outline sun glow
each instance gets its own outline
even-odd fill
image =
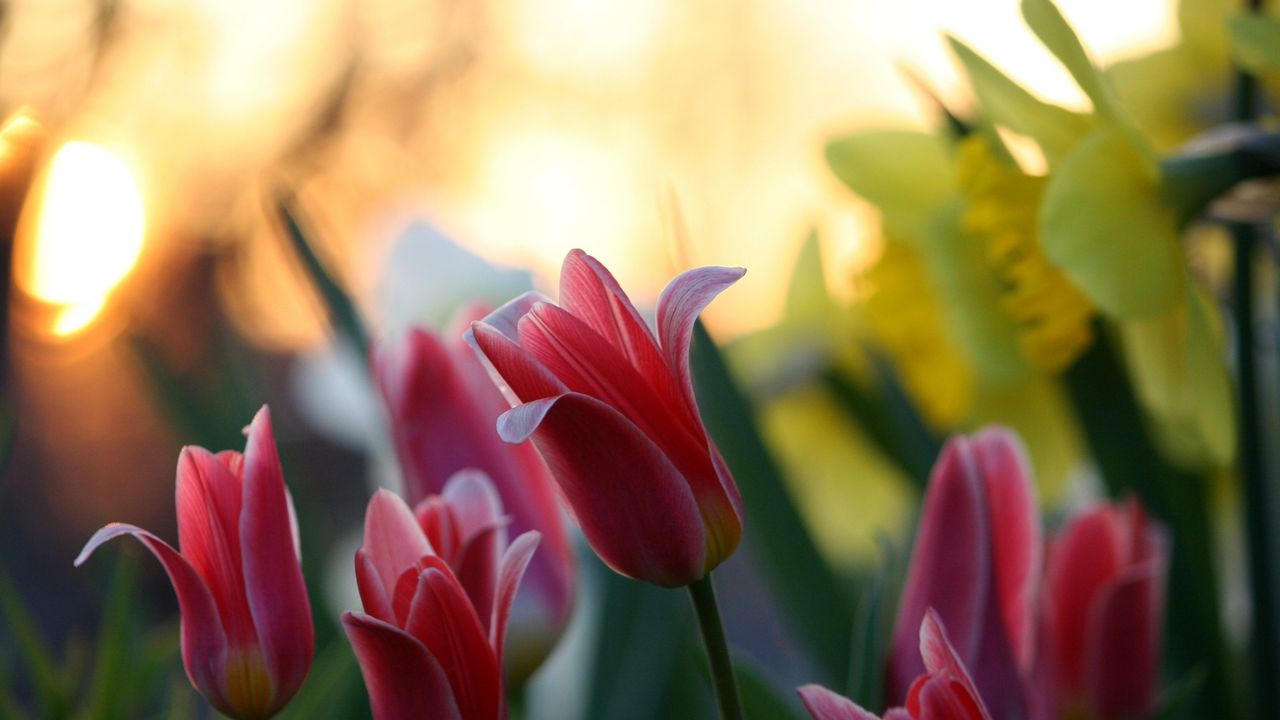
[[[26,262],[18,265],[26,271],[18,275],[18,283],[33,297],[60,307],[51,329],[55,335],[68,336],[88,326],[104,306],[108,295],[134,267],[142,248],[146,220],[140,190],[128,166],[117,154],[93,144],[75,141],[64,144],[53,156],[43,182],[29,202],[38,203],[34,226],[27,225],[24,235]]]

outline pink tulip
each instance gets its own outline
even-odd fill
[[[919,648],[925,671],[911,683],[904,707],[889,709],[882,720],[992,720],[963,662],[949,639],[938,614],[930,608],[919,629]],[[813,720],[880,720],[877,716],[838,694],[817,685],[806,685],[797,690]]]
[[[1146,717],[1154,707],[1164,606],[1164,584],[1168,552],[1166,537],[1147,517],[1135,499],[1117,505],[1105,505],[1075,517],[1050,544],[1046,575],[1047,631],[1064,711],[1068,714],[1085,710],[1098,720]]]
[[[405,476],[407,497],[411,504],[443,491],[446,481],[460,470],[475,469],[490,477],[511,517],[510,530],[516,536],[532,529],[541,532],[540,550],[532,560],[512,614],[507,669],[516,679],[528,676],[549,653],[568,621],[573,606],[574,560],[552,479],[544,463],[532,446],[505,444],[494,429],[498,416],[509,407],[476,354],[465,344],[462,328],[454,328],[442,338],[422,329],[412,329],[401,342],[376,349],[373,369],[392,422],[393,434]],[[487,309],[474,306],[462,312],[463,328],[487,313]]]
[[[498,432],[505,441],[518,444],[530,438],[549,466],[586,537],[602,559],[619,573],[665,586],[685,585],[700,579],[735,551],[742,535],[742,504],[735,482],[702,423],[694,395],[688,358],[696,316],[715,296],[745,274],[743,269],[703,267],[679,275],[663,292],[658,303],[656,338],[606,267],[578,249],[569,253],[562,268],[559,306],[537,293],[526,293],[472,326],[475,345],[497,372],[514,407],[499,418]]]
[[[296,520],[285,487],[267,407],[261,408],[246,431],[248,438],[244,454],[228,450],[215,455],[200,447],[184,447],[178,462],[176,500],[180,552],[149,532],[132,525],[112,523],[95,532],[74,563],[79,566],[104,542],[128,533],[141,541],[163,565],[177,594],[181,615],[181,641],[185,670],[194,687],[220,711],[237,718],[268,718],[285,706],[300,687],[309,670],[314,646],[311,612],[301,570]]]
[[[397,496],[385,490],[375,493],[367,509],[363,544],[356,556],[356,575],[364,613],[344,613],[343,622],[362,669],[376,720],[498,720],[507,716],[501,669],[507,625],[518,587],[540,538],[537,531],[526,532],[507,547],[505,521],[497,494],[489,480],[478,472],[463,472],[447,482],[442,495],[429,497],[418,505],[416,514]]]
[[[1036,592],[1039,586],[1041,539],[1028,462],[1019,438],[1004,429],[987,429],[971,437],[958,436],[949,441],[933,470],[926,496],[896,626],[886,677],[888,700],[902,703],[915,679],[925,670],[927,660],[917,649],[915,631],[932,607],[949,629],[960,659],[974,671],[974,681],[997,718],[1026,718],[1032,700],[1025,685],[1035,659]]]

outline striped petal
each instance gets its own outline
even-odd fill
[[[264,406],[256,415],[248,430],[248,440],[243,458],[244,472],[242,483],[244,495],[240,526],[241,547],[250,550],[243,554],[243,572],[248,605],[256,628],[266,668],[272,679],[273,700],[270,706],[272,714],[285,705],[301,685],[309,670],[314,648],[314,638],[311,611],[299,560],[300,551],[293,532],[296,521],[289,503],[271,425],[269,410]]]
[[[877,716],[863,709],[850,700],[816,684],[808,684],[797,689],[797,693],[813,720],[880,720]]]
[[[392,592],[402,572],[416,563],[420,557],[431,552],[431,548],[413,513],[400,497],[384,489],[379,489],[372,497],[366,511],[362,549],[367,553],[386,591]]]
[[[496,594],[489,626],[489,641],[496,657],[503,658],[506,631],[512,608],[522,579],[539,544],[541,537],[537,531],[530,531],[516,538],[503,554],[499,568]]]
[[[233,711],[225,697],[226,685],[224,670],[227,652],[227,641],[213,596],[198,572],[187,560],[169,545],[149,532],[133,525],[113,523],[98,530],[88,541],[74,562],[75,566],[80,566],[104,543],[122,535],[130,535],[138,539],[162,564],[171,582],[178,600],[181,619],[181,641],[184,666],[191,683],[201,694],[222,711],[231,715]]]
[[[660,295],[657,312],[658,333],[663,353],[668,365],[675,374],[691,413],[696,417],[698,412],[694,393],[689,359],[694,325],[699,314],[718,295],[746,274],[744,268],[702,267],[684,272],[671,281]]]
[[[420,720],[425,717],[434,720],[463,720],[444,671],[420,641],[395,626],[363,614],[347,612],[342,615],[343,626],[356,654],[368,692],[375,720]]]
[[[671,587],[687,584],[706,574],[706,536],[699,510],[688,484],[666,456],[647,436],[617,410],[591,397],[570,393],[517,406],[500,417],[498,431],[506,441],[516,443],[532,437],[555,477],[593,548],[607,564],[622,574]]]

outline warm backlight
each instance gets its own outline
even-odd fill
[[[101,147],[83,142],[68,142],[57,151],[48,167],[42,190],[33,199],[39,204],[27,274],[19,279],[25,290],[38,299],[62,307],[52,328],[54,334],[69,335],[88,325],[103,307],[107,296],[134,266],[141,251],[145,224],[143,204],[137,183],[123,159]]]

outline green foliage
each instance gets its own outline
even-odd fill
[[[1261,74],[1280,74],[1280,19],[1252,14],[1243,14],[1230,17],[1228,21],[1232,59],[1246,70]]]

